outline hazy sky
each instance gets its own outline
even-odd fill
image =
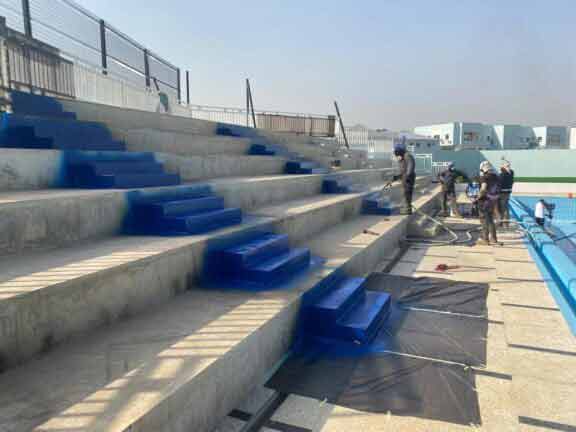
[[[228,106],[244,106],[244,77],[253,80],[255,108],[333,114],[332,101],[338,99],[347,124],[362,123],[370,126],[398,129],[439,122],[456,121],[576,125],[576,0],[255,0],[162,0],[78,0],[82,5],[178,66],[191,71],[192,103]]]

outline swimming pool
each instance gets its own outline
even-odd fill
[[[550,197],[516,196],[510,202],[512,213],[525,229],[528,234],[529,247],[532,248],[533,256],[540,268],[547,283],[555,298],[558,305],[572,330],[576,335],[576,199],[565,197]],[[534,217],[534,207],[539,199],[543,199],[547,202],[555,205],[552,219],[548,219],[544,229],[536,224]]]

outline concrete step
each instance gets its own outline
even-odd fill
[[[129,205],[135,194],[188,190],[191,185],[184,185],[175,187],[125,191],[87,190],[69,190],[25,191],[0,193],[0,256],[21,253],[32,250],[66,246],[78,242],[117,234],[123,231]],[[209,182],[215,194],[223,198],[227,206],[240,208],[245,212],[249,212],[257,208],[319,194],[321,190],[322,176],[272,176],[261,177],[222,179]],[[350,171],[342,174],[352,178],[355,183],[377,183],[389,175],[389,171],[383,170]]]
[[[310,250],[305,248],[295,248],[268,259],[266,261],[248,266],[243,273],[248,281],[253,281],[259,283],[264,283],[268,285],[273,285],[278,281],[284,279],[288,276],[297,272],[310,265]]]
[[[0,388],[12,390],[0,393],[0,429],[7,432],[81,430],[85,432],[122,432],[133,429],[142,432],[175,431],[209,432],[256,386],[263,382],[290,347],[292,331],[298,314],[301,295],[336,272],[344,271],[351,276],[362,276],[378,267],[381,260],[403,238],[408,217],[395,216],[387,220],[374,216],[361,216],[341,224],[330,224],[328,229],[314,236],[307,235],[301,246],[326,259],[326,265],[311,272],[291,289],[262,293],[231,291],[191,290],[170,302],[108,328],[81,337],[23,366],[0,375]],[[416,207],[426,207],[431,197],[425,196],[415,202]],[[79,298],[69,299],[58,307],[65,309]],[[145,291],[149,288],[142,284],[138,291]],[[116,289],[116,300],[123,294]],[[93,301],[86,311],[95,309]],[[126,271],[118,275],[126,280]],[[137,254],[137,250],[131,249],[129,254]],[[102,280],[99,287],[108,285]]]
[[[260,232],[274,232],[288,235],[292,242],[300,242],[328,228],[358,215],[361,207],[362,193],[339,196],[316,196],[258,210],[245,223],[201,236],[185,237],[120,237],[90,242],[63,249],[6,258],[0,261],[0,314],[6,330],[0,337],[0,357],[5,367],[21,363],[80,332],[108,324],[159,303],[190,288],[194,281],[201,278],[207,253],[216,245]]]

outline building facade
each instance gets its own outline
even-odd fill
[[[545,149],[565,149],[570,148],[570,137],[567,127],[547,126],[535,127],[519,125],[496,125],[477,123],[455,122],[442,124],[418,127],[414,128],[414,133],[439,140],[441,149],[476,150],[495,150],[540,148]]]

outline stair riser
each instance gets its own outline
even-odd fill
[[[230,209],[226,213],[221,215],[201,216],[192,216],[185,219],[166,218],[160,221],[159,224],[163,232],[185,233],[194,234],[202,234],[213,230],[238,224],[242,222],[242,213],[240,209]]]

